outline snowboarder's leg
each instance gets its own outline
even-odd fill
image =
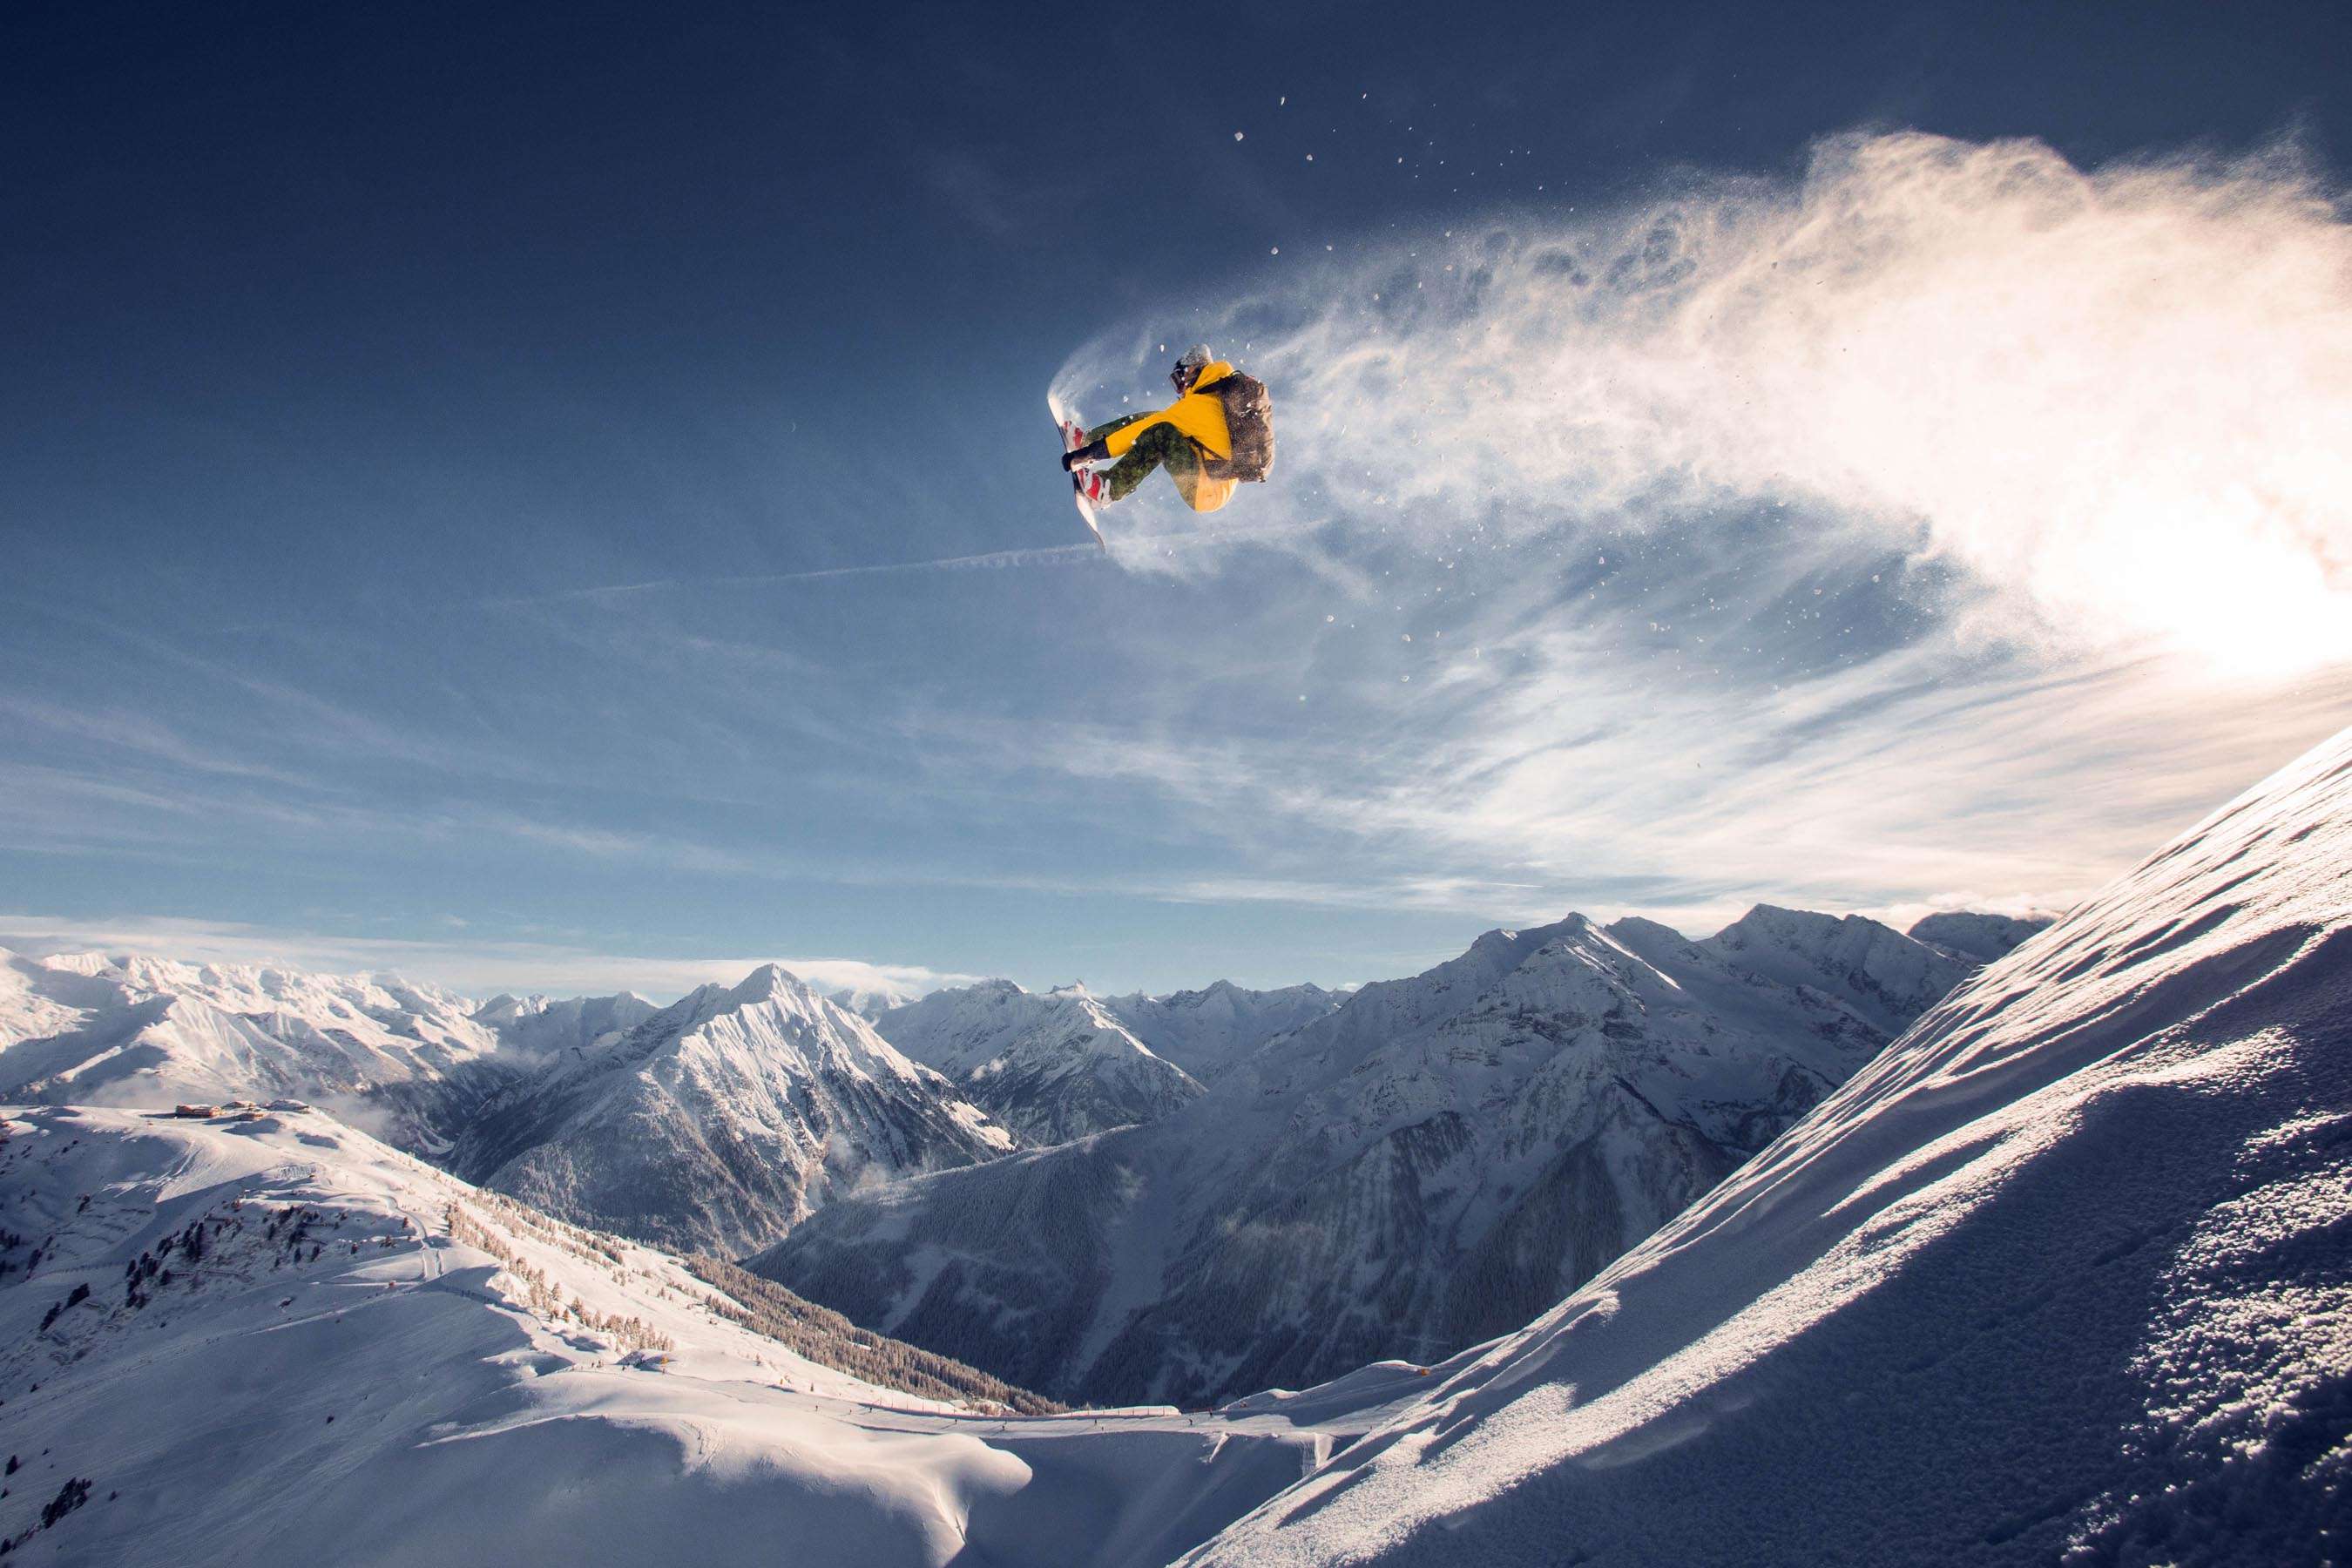
[[[1106,500],[1115,501],[1125,499],[1155,469],[1164,465],[1188,503],[1201,476],[1199,451],[1192,441],[1171,425],[1160,424],[1144,432],[1128,452],[1104,474]]]

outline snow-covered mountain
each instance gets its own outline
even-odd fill
[[[0,1536],[14,1561],[292,1568],[319,1564],[710,1563],[937,1568],[952,1562],[1157,1568],[1365,1429],[1420,1382],[1395,1368],[1363,1373],[1325,1405],[1192,1421],[1153,1410],[1061,1418],[1016,1391],[907,1346],[876,1339],[757,1281],[561,1221],[458,1181],[316,1110],[205,1122],[116,1110],[47,1107],[0,1112],[0,1308],[15,1329],[0,1340]]]
[[[1416,978],[1366,985],[1320,1019],[1266,1044],[1174,1117],[1069,1145],[837,1202],[751,1267],[866,1322],[1064,1397],[1196,1401],[1278,1383],[1298,1385],[1387,1355],[1425,1360],[1524,1322],[1683,1208],[1863,1064],[1965,973],[1959,964],[1875,922],[1761,909],[1703,943],[1641,920],[1599,928],[1580,916],[1532,931],[1487,933],[1462,956]]]
[[[520,998],[504,993],[481,1005],[472,1015],[473,1020],[494,1030],[507,1047],[528,1055],[543,1056],[593,1046],[641,1024],[659,1010],[656,1004],[631,992],[613,995],[554,999],[538,994]]]
[[[2322,1563],[2337,1560],[2352,1468],[2352,731],[2346,731],[2211,816],[1945,1000],[1878,1059],[1706,1199],[1528,1327],[1439,1367],[1428,1396],[1184,1560],[1192,1565],[1712,1563],[1777,1562]]]
[[[859,1018],[771,963],[731,988],[706,985],[625,1031],[571,1047],[476,1108],[442,1160],[453,1171],[567,1218],[674,1247],[734,1257],[773,1241],[830,1195],[896,1176],[990,1160],[1013,1147],[1013,1137],[961,1098],[940,1075],[907,1058]]]
[[[0,951],[0,1100],[153,1107],[176,1101],[291,1096],[320,1100],[360,1097],[389,1085],[434,1086],[499,1053],[506,1045],[497,1023],[477,1017],[472,1004],[430,986],[383,976],[338,977],[265,966],[187,964],[162,959],[89,953],[33,958]]]
[[[864,1023],[771,965],[731,989],[709,985],[666,1010],[634,994],[563,1000],[501,995],[479,1005],[428,986],[379,976],[335,977],[270,967],[216,966],[85,954],[37,959],[0,955],[0,1100],[143,1107],[289,1097],[327,1104],[404,1148],[578,1220],[730,1257],[773,1240],[833,1189],[997,1155],[1013,1142],[938,1077],[904,1059]]]
[[[1202,1086],[1181,1068],[1158,1056],[1081,986],[1059,988],[1039,995],[1003,980],[937,993],[878,1017],[876,1030],[912,1058],[949,1076],[962,1093],[1031,1145],[1053,1144],[1171,1114],[1200,1095]]]
[[[1105,1007],[1157,1055],[1181,1067],[1202,1083],[1210,1083],[1272,1037],[1300,1028],[1332,1012],[1346,1000],[1345,994],[1308,984],[1256,992],[1221,979],[1208,986],[1158,997],[1139,994],[1105,998]]]
[[[1926,916],[1909,927],[1908,935],[1963,962],[1978,965],[1995,962],[2053,922],[2047,917],[2019,918],[1988,913],[1948,911]]]

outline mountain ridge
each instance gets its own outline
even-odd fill
[[[1531,1316],[1704,1191],[1886,1043],[1885,1013],[1907,995],[1920,1009],[1961,976],[1961,966],[1874,922],[1810,927],[1821,948],[1806,985],[1794,984],[1786,943],[1769,946],[1768,973],[1740,965],[1759,930],[1711,948],[1646,922],[1605,928],[1578,914],[1545,926],[1482,933],[1463,953],[1415,977],[1365,984],[1322,1018],[1265,1044],[1176,1115],[1040,1153],[860,1194],[833,1207],[747,1265],[866,1322],[1066,1398],[1198,1402],[1277,1382],[1295,1386],[1386,1355],[1424,1360]]]

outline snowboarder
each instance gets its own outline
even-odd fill
[[[1265,480],[1275,456],[1269,399],[1265,385],[1213,356],[1206,345],[1195,345],[1181,354],[1170,376],[1180,395],[1169,408],[1129,416],[1084,432],[1085,443],[1065,453],[1062,466],[1073,474],[1082,502],[1097,505],[1124,500],[1156,468],[1165,468],[1186,505],[1197,512],[1213,512],[1227,504],[1239,482]],[[1117,458],[1107,471],[1082,468]]]

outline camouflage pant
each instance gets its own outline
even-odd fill
[[[1104,473],[1107,500],[1122,500],[1144,481],[1154,469],[1164,466],[1188,505],[1192,505],[1202,480],[1201,450],[1192,440],[1171,425],[1162,424],[1144,432],[1124,456]],[[1149,416],[1138,413],[1088,430],[1087,439],[1089,444]]]

